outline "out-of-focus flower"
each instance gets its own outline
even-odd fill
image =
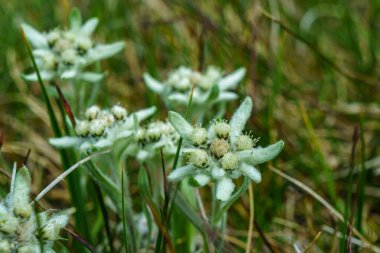
[[[161,82],[155,79],[147,73],[144,74],[144,81],[148,88],[154,92],[160,95],[168,108],[172,109],[179,105],[186,106],[189,102],[189,95],[193,85],[195,86],[193,95],[192,106],[199,107],[202,111],[206,111],[216,104],[228,101],[235,100],[238,96],[232,91],[237,88],[238,83],[242,80],[245,74],[245,68],[240,68],[228,75],[224,76],[222,70],[210,65],[204,73],[199,72],[183,66],[181,66],[171,73],[165,81]]]
[[[206,129],[192,126],[179,114],[175,112],[169,112],[169,120],[184,140],[185,144],[183,151],[184,165],[172,171],[168,177],[172,181],[179,181],[185,178],[189,178],[189,183],[196,186],[203,186],[212,181],[217,182],[216,194],[216,198],[223,201],[227,201],[236,187],[232,180],[244,176],[248,177],[253,181],[257,183],[261,182],[261,174],[255,166],[273,159],[279,154],[285,144],[281,141],[264,148],[254,146],[259,139],[254,139],[249,135],[243,133],[244,126],[249,118],[252,110],[252,101],[250,97],[247,97],[234,114],[230,122],[224,121],[214,121],[208,129],[206,135]]]
[[[147,162],[152,161],[156,158],[160,156],[159,150],[162,148],[165,156],[167,158],[173,157],[176,152],[178,141],[180,136],[170,123],[166,121],[154,121],[140,127],[137,131],[135,135],[134,140],[127,148],[125,152],[127,154],[134,157],[141,162]]]
[[[56,28],[48,32],[39,32],[34,28],[27,24],[22,24],[22,28],[27,38],[30,42],[33,48],[33,52],[43,80],[72,79],[80,79],[89,82],[97,82],[103,78],[103,73],[86,72],[85,68],[93,63],[110,57],[121,51],[124,47],[124,42],[119,42],[108,44],[101,44],[94,41],[91,37],[98,23],[98,18],[91,18],[83,24],[78,10],[74,9],[70,16],[70,25],[68,29],[62,29]],[[36,73],[30,73],[23,76],[26,81],[38,81]]]
[[[41,241],[44,252],[54,253],[53,246],[55,241],[60,239],[59,236],[60,230],[67,225],[69,219],[68,214],[61,212],[53,212],[52,210],[39,213],[35,213],[30,202],[30,196],[31,179],[29,171],[26,167],[22,167],[18,172],[11,185],[11,191],[7,196],[0,204],[0,252],[34,252],[39,253],[41,249],[40,243]]]
[[[123,141],[129,142],[135,134],[141,121],[151,116],[156,111],[156,107],[152,107],[128,114],[126,109],[119,105],[115,105],[110,109],[102,110],[97,106],[95,105],[88,108],[85,113],[85,119],[81,120],[77,120],[75,131],[77,136],[73,137],[69,136],[58,138],[50,138],[49,143],[58,148],[67,148],[71,147],[78,148],[82,151],[86,151],[91,148],[102,149],[115,146],[116,142]]]

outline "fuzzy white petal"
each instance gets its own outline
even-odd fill
[[[48,42],[45,36],[41,33],[32,27],[26,24],[22,24],[21,26],[27,38],[33,47],[38,48],[48,48]]]
[[[55,138],[50,138],[49,141],[50,144],[58,148],[65,148],[74,147],[79,145],[83,143],[83,139],[78,137],[71,137],[65,136],[67,137]]]
[[[247,176],[253,181],[256,183],[260,183],[262,179],[260,171],[253,166],[249,165],[245,163],[242,163],[240,167],[241,172]]]
[[[145,83],[148,87],[150,89],[156,93],[161,94],[164,90],[164,85],[160,82],[147,73],[144,73],[143,78]]]
[[[168,96],[168,100],[172,102],[179,103],[177,104],[187,105],[189,102],[189,97],[190,96],[179,93],[173,93]]]
[[[219,79],[218,85],[221,91],[231,89],[235,89],[240,81],[244,78],[246,72],[245,68],[239,68],[232,73],[224,77],[220,80]]]
[[[73,69],[65,71],[61,74],[60,78],[63,79],[71,79],[75,77],[78,73],[77,70]]]
[[[231,101],[237,99],[238,97],[239,96],[235,93],[231,92],[221,92],[218,97],[217,100],[217,102],[227,101]]]
[[[90,72],[85,72],[80,75],[80,79],[85,81],[89,83],[95,83],[100,81],[104,78],[104,74],[100,73]]]
[[[227,201],[231,196],[235,188],[235,185],[230,178],[224,178],[218,182],[217,185],[216,194],[216,198],[222,201]]]
[[[108,58],[118,53],[123,49],[125,45],[124,42],[114,42],[116,43],[102,45],[98,45],[92,49],[88,51],[88,58],[90,63]]]
[[[138,123],[139,122],[140,122],[153,115],[156,111],[156,107],[154,106],[152,107],[138,111],[134,113],[136,115]]]
[[[246,123],[249,118],[250,117],[253,105],[252,100],[250,97],[246,97],[242,103],[233,115],[230,122],[231,128],[231,140],[234,144],[236,137],[240,135],[244,128]]]
[[[85,24],[81,27],[80,31],[80,35],[88,36],[92,35],[92,34],[96,28],[98,24],[98,19],[96,18],[92,18],[88,20],[87,20]]]
[[[254,165],[264,163],[275,158],[281,151],[283,149],[284,143],[283,141],[279,141],[274,144],[268,146],[264,148],[258,147],[259,148],[254,148],[250,150],[238,151],[236,154],[240,160],[241,160],[252,165]]]
[[[22,77],[23,79],[30,82],[36,82],[38,81],[38,77],[36,72],[33,73],[24,75],[23,73]],[[42,80],[46,80],[48,81],[53,79],[54,77],[54,73],[50,71],[40,71],[41,78]]]
[[[222,168],[214,167],[213,169],[212,167],[211,174],[214,179],[215,179],[219,180],[223,178],[225,174],[225,172]]]
[[[181,136],[182,137],[188,140],[190,138],[193,131],[193,127],[179,114],[175,112],[171,111],[169,111],[169,117],[168,117],[170,122],[177,131]]]
[[[201,174],[199,174],[193,177],[193,179],[197,182],[199,186],[203,186],[207,184],[210,181],[210,177],[206,176],[208,175]]]
[[[180,167],[174,170],[168,175],[168,179],[171,181],[179,181],[186,177],[190,175],[194,172],[194,167],[190,165],[185,165],[187,166]]]

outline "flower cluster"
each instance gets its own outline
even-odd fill
[[[211,106],[216,103],[234,100],[238,97],[236,93],[229,91],[235,89],[238,83],[241,81],[245,74],[245,69],[241,68],[226,76],[223,76],[223,72],[219,69],[210,65],[204,73],[199,72],[183,66],[181,66],[170,74],[166,81],[160,82],[147,73],[144,74],[144,80],[148,88],[154,92],[160,95],[168,107],[173,107],[177,105],[187,105],[189,101],[189,93],[194,85],[193,105],[207,105]]]
[[[277,156],[284,146],[282,140],[265,148],[254,147],[258,139],[254,139],[249,135],[243,133],[244,127],[251,114],[252,106],[252,101],[248,96],[234,114],[230,122],[224,121],[214,121],[208,129],[197,127],[192,127],[182,116],[175,112],[169,112],[169,120],[181,136],[187,142],[183,152],[184,162],[184,166],[176,169],[168,176],[169,180],[174,181],[178,181],[184,178],[189,178],[189,183],[196,186],[204,186],[210,181],[216,181],[217,185],[216,196],[218,200],[227,201],[236,187],[232,180],[238,178],[243,175],[248,177],[253,181],[257,183],[261,182],[261,175],[255,165],[266,162]]]
[[[74,10],[71,16],[69,29],[62,29],[56,28],[48,32],[41,33],[32,27],[26,24],[21,25],[24,31],[26,36],[34,48],[33,54],[36,58],[36,60],[43,80],[69,79],[78,78],[90,82],[95,82],[103,78],[103,74],[83,71],[85,67],[97,61],[108,58],[121,51],[124,47],[124,43],[120,42],[109,44],[100,44],[93,41],[91,37],[98,23],[98,19],[94,18],[90,19],[82,25],[80,15],[78,11]],[[25,79],[29,81],[37,81],[37,77],[36,73],[24,75]]]
[[[87,150],[92,147],[99,149],[112,146],[117,141],[121,139],[127,139],[133,136],[137,129],[139,122],[151,116],[157,109],[153,107],[128,114],[126,109],[119,105],[115,105],[110,109],[101,110],[98,106],[95,105],[88,108],[85,112],[85,119],[77,121],[75,128],[76,137],[71,137],[67,136],[59,138],[53,138],[49,140],[52,145],[61,148],[78,147],[83,151]]]
[[[142,126],[137,130],[134,138],[134,142],[130,144],[126,150],[126,152],[128,155],[136,157],[140,161],[144,161],[155,158],[159,149],[163,148],[165,155],[170,156],[175,154],[178,143],[179,137],[180,137],[176,131],[170,123],[166,121],[154,121]]]
[[[43,252],[48,253],[54,253],[53,246],[55,241],[59,239],[60,230],[67,225],[69,217],[64,213],[53,213],[52,210],[39,213],[35,213],[31,204],[29,195],[30,193],[31,178],[27,168],[25,166],[19,170],[12,183],[11,191],[5,199],[0,204],[0,252],[16,252],[25,253],[34,252],[39,253],[41,248],[42,242]]]

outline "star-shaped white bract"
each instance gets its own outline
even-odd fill
[[[253,181],[257,183],[261,182],[261,174],[255,166],[273,159],[279,154],[285,144],[281,141],[263,148],[254,146],[258,139],[253,139],[248,135],[243,133],[244,127],[250,116],[252,109],[252,100],[248,96],[233,115],[229,123],[225,121],[214,121],[208,129],[192,126],[179,114],[173,111],[169,112],[169,120],[185,142],[183,153],[185,165],[174,170],[168,176],[169,180],[174,181],[179,181],[185,178],[190,178],[189,182],[197,186],[204,186],[210,181],[216,181],[216,198],[222,201],[227,201],[231,196],[235,188],[233,180],[243,176],[249,177]]]
[[[51,210],[39,213],[35,213],[30,202],[31,180],[30,173],[26,167],[22,167],[12,179],[11,190],[4,200],[0,201],[0,252],[40,252],[40,241],[42,242],[44,252],[54,253],[53,247],[55,241],[60,239],[59,236],[60,230],[67,225],[69,217],[65,212],[54,212]],[[37,220],[37,214],[39,220]]]
[[[138,128],[140,122],[146,119],[155,113],[156,108],[152,107],[128,114],[126,109],[119,105],[115,105],[109,110],[102,110],[96,105],[88,108],[85,113],[85,120],[78,120],[75,128],[76,136],[67,136],[59,138],[53,138],[49,139],[49,143],[58,148],[71,148],[69,147],[78,148],[82,152],[87,151],[91,148],[94,148],[98,150],[117,146],[116,143],[120,141],[127,143],[131,141]],[[121,145],[124,149],[126,145]]]
[[[98,23],[98,18],[92,18],[82,24],[79,11],[73,9],[70,19],[70,28],[63,30],[57,28],[48,32],[40,32],[27,24],[21,24],[22,28],[27,38],[30,42],[33,48],[33,54],[35,57],[41,76],[43,80],[74,79],[80,79],[91,83],[99,81],[105,76],[102,73],[86,72],[85,68],[93,63],[110,57],[121,51],[124,47],[124,42],[119,42],[108,44],[101,44],[93,41],[91,37]],[[36,73],[23,75],[25,80],[34,82],[38,80]]]
[[[223,76],[223,72],[214,66],[209,66],[203,74],[199,72],[183,66],[181,66],[171,73],[166,81],[160,82],[147,73],[144,74],[144,81],[148,88],[161,96],[167,107],[172,108],[178,105],[186,106],[189,102],[189,94],[193,85],[195,85],[192,103],[195,106],[200,105],[204,111],[208,109],[204,107],[210,107],[217,103],[229,101],[236,99],[239,96],[231,90],[235,90],[238,84],[245,75],[245,68],[240,68],[227,76]]]

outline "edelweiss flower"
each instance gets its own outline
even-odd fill
[[[176,151],[179,138],[179,135],[170,123],[166,121],[155,121],[141,127],[137,130],[133,141],[126,150],[126,154],[136,157],[140,161],[144,161],[151,160],[157,157],[159,149],[163,147],[164,154],[168,156],[173,156]]]
[[[55,213],[48,211],[37,214],[33,212],[33,208],[30,202],[29,194],[30,194],[31,177],[27,168],[23,166],[18,172],[11,185],[11,191],[5,199],[0,204],[0,252],[20,252],[25,253],[33,252],[40,253],[40,240],[42,241],[44,253],[54,253],[53,246],[55,241],[59,239],[59,234],[61,229],[67,225],[69,217],[64,213]]]
[[[234,72],[224,77],[222,71],[212,65],[208,67],[204,74],[186,67],[181,66],[170,74],[167,80],[163,82],[161,82],[155,79],[147,73],[144,74],[144,80],[148,88],[162,97],[166,105],[171,108],[177,105],[187,105],[189,101],[189,93],[194,83],[195,85],[192,102],[194,106],[201,105],[204,112],[208,109],[204,107],[210,107],[216,103],[234,100],[238,97],[236,93],[229,91],[235,89],[240,80],[241,81],[245,74],[245,68],[240,68]]]
[[[53,138],[49,140],[49,143],[58,148],[66,148],[73,147],[78,148],[82,151],[85,151],[92,147],[99,149],[101,149],[112,146],[120,140],[123,140],[129,142],[138,128],[139,122],[151,116],[156,111],[156,107],[153,107],[135,112],[128,115],[126,109],[119,105],[115,105],[109,110],[102,110],[97,106],[92,106],[87,109],[85,113],[85,119],[77,122],[75,129],[76,137],[67,136],[59,138]]]
[[[184,154],[185,165],[172,171],[168,177],[172,181],[179,181],[185,178],[190,178],[189,182],[196,186],[204,186],[210,181],[217,181],[216,198],[226,202],[230,197],[235,187],[233,180],[245,175],[258,184],[261,180],[261,174],[255,166],[268,161],[276,157],[282,149],[284,144],[283,140],[264,148],[258,147],[254,147],[258,139],[252,139],[252,137],[242,132],[246,123],[250,116],[252,108],[252,102],[251,98],[247,97],[234,114],[230,122],[222,121],[214,121],[207,131],[205,128],[192,127],[182,116],[175,112],[169,112],[169,120],[187,144],[184,148],[183,154]]]
[[[93,17],[82,25],[79,11],[73,10],[70,16],[70,27],[66,30],[62,30],[57,28],[48,32],[41,33],[32,27],[26,24],[22,24],[22,28],[34,49],[33,53],[35,57],[43,80],[70,79],[76,78],[90,82],[96,82],[103,78],[103,73],[84,72],[84,68],[96,62],[110,57],[121,51],[124,47],[124,42],[119,42],[108,44],[100,44],[93,41],[91,37],[98,23],[98,19]],[[37,81],[37,74],[33,73],[22,76],[28,81]]]

